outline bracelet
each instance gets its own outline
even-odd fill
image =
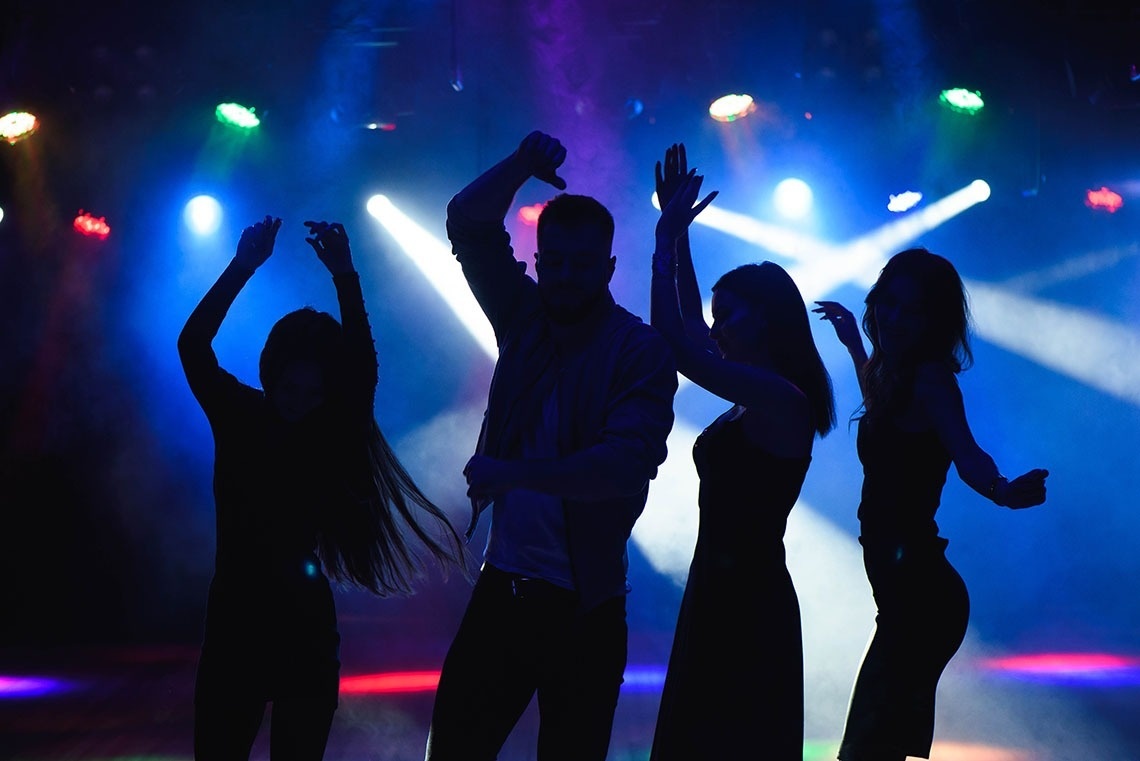
[[[996,494],[999,483],[1007,484],[1008,482],[1006,478],[999,474],[990,482],[987,493],[988,498],[996,504],[1001,504],[997,502]]]

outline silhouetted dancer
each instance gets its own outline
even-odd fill
[[[605,760],[627,654],[626,593],[627,539],[646,502],[649,482],[666,456],[666,439],[673,422],[672,402],[677,383],[671,352],[658,333],[615,303],[608,288],[617,261],[611,254],[614,226],[610,213],[594,198],[562,194],[547,203],[537,225],[536,284],[514,258],[503,220],[518,189],[533,175],[563,190],[565,182],[556,174],[567,153],[558,140],[536,131],[524,139],[517,150],[454,196],[448,207],[448,234],[469,285],[495,330],[499,353],[477,451],[464,469],[474,510],[472,531],[481,509],[494,505],[484,565],[442,670],[426,753],[431,761],[493,759],[536,691],[540,714],[538,759]]]
[[[260,357],[261,391],[244,384],[220,367],[211,345],[230,306],[253,273],[271,255],[281,220],[269,218],[243,230],[235,257],[190,316],[177,342],[188,383],[208,418],[215,441],[214,487],[217,527],[217,552],[195,694],[195,757],[201,761],[247,759],[268,701],[273,703],[271,754],[274,759],[321,759],[339,697],[339,638],[332,594],[325,574],[382,595],[409,592],[420,562],[401,530],[406,526],[441,564],[462,566],[463,542],[441,511],[420,492],[386,443],[372,415],[378,364],[357,273],[353,267],[348,240],[342,225],[308,221],[309,242],[334,279],[344,326],[329,314],[306,307],[286,315],[273,326]],[[421,511],[439,525],[439,539],[417,522]]]
[[[662,211],[657,227],[652,280],[651,321],[672,346],[679,371],[695,383],[734,405],[702,431],[692,451],[699,478],[699,532],[676,627],[650,758],[654,761],[710,759],[762,759],[774,761],[802,761],[804,725],[803,655],[799,604],[785,561],[783,538],[789,514],[798,497],[809,466],[815,435],[823,436],[835,426],[831,381],[814,344],[806,305],[795,283],[781,267],[770,262],[740,266],[723,275],[713,288],[711,328],[706,324],[688,238],[688,226],[717,193],[696,204],[703,177],[687,170],[684,145],[673,145],[656,169],[657,192]]]
[[[848,761],[902,761],[907,755],[928,758],[933,738],[936,686],[943,670],[961,644],[967,630],[969,603],[964,582],[945,557],[946,540],[939,536],[935,518],[951,460],[964,483],[999,505],[1016,509],[1041,504],[1045,498],[1046,470],[1033,470],[1013,480],[1002,477],[993,459],[977,444],[969,428],[956,374],[972,365],[966,293],[958,273],[947,259],[920,248],[901,252],[890,259],[867,296],[862,326],[873,347],[868,360],[853,314],[836,302],[820,301],[815,311],[832,324],[855,364],[864,400],[858,427],[858,452],[865,471],[859,513],[864,563],[877,607],[876,625],[853,690],[839,758]]]

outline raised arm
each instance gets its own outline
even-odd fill
[[[830,321],[840,341],[848,351],[853,363],[861,391],[865,396],[864,372],[868,359],[860,334],[858,322],[850,311],[836,301],[815,301],[818,307],[810,311],[821,315],[820,319]]]
[[[1044,502],[1046,494],[1045,481],[1049,471],[1042,469],[1034,469],[1010,481],[1003,477],[991,456],[976,442],[967,422],[962,395],[954,374],[944,365],[929,363],[918,368],[915,383],[915,398],[935,429],[942,443],[950,453],[960,478],[975,491],[999,505],[1016,509],[1038,505]]]
[[[709,337],[709,327],[705,319],[702,300],[693,262],[687,226],[676,240],[676,295],[685,332],[693,343],[715,352],[716,347]],[[686,151],[683,144],[673,144],[666,152],[664,163],[658,162],[655,168],[656,191],[660,207],[664,210],[688,175]]]
[[[694,207],[703,179],[692,171],[687,175],[670,201],[663,209],[656,230],[656,248],[654,253],[651,301],[651,322],[662,334],[673,350],[678,371],[707,390],[729,401],[751,408],[783,409],[788,404],[800,409],[805,401],[801,392],[779,375],[763,368],[728,360],[709,350],[711,340],[694,341],[684,329],[674,277],[678,267],[675,243],[695,218],[718,193],[712,192]]]
[[[192,312],[178,338],[178,349],[183,368],[192,392],[207,413],[222,380],[228,376],[220,367],[212,347],[212,342],[218,332],[226,314],[241,290],[257,268],[267,260],[272,253],[276,235],[282,220],[267,216],[264,220],[246,228],[242,233],[234,258]]]
[[[352,368],[350,376],[363,404],[367,404],[367,410],[371,413],[378,376],[378,364],[375,346],[364,302],[359,276],[353,264],[348,236],[342,224],[336,223],[306,221],[310,234],[306,239],[332,277],[337,292],[343,330]]]
[[[505,227],[504,219],[518,190],[531,176],[536,177],[560,189],[565,189],[566,183],[556,172],[566,158],[566,151],[558,140],[541,132],[532,132],[520,144],[516,151],[482,174],[452,198],[447,207],[447,230],[455,254],[473,294],[490,321],[500,342],[503,338],[502,331],[509,325],[525,293],[534,288],[534,282],[525,275],[525,266],[515,259]]]

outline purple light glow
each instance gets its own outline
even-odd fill
[[[8,676],[0,675],[0,700],[7,699],[20,699],[40,697],[65,691],[69,687],[63,681],[42,677]]]
[[[988,659],[981,662],[982,667],[994,674],[1023,681],[1070,686],[1116,687],[1121,686],[1140,686],[1140,658],[1100,653],[1044,653]]]

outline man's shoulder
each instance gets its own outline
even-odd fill
[[[671,355],[671,350],[664,338],[655,328],[645,322],[637,315],[630,312],[620,305],[615,303],[610,319],[612,341],[621,343],[623,350],[637,352],[644,351]]]

